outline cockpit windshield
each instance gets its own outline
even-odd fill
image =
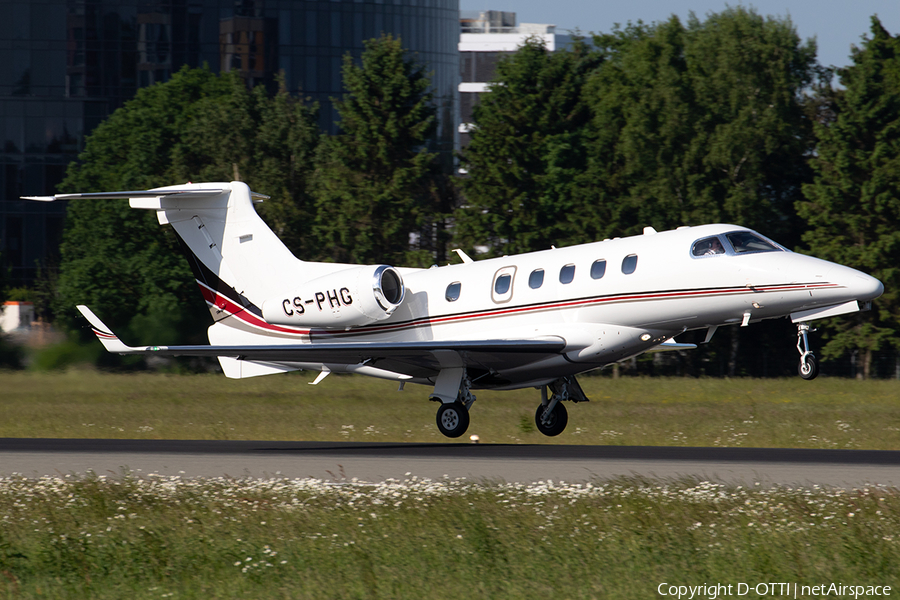
[[[752,232],[746,231],[737,231],[725,234],[728,240],[732,246],[736,254],[742,254],[764,252],[781,251],[782,249],[771,242]]]
[[[703,258],[712,256],[737,255],[766,252],[784,251],[784,248],[754,232],[743,230],[705,237],[695,241],[691,247],[691,255],[695,258]]]

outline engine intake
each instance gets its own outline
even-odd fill
[[[268,323],[285,325],[340,329],[364,325],[388,318],[402,303],[405,296],[405,288],[400,273],[389,265],[355,267],[312,280],[300,286],[294,293],[263,302],[263,317]]]

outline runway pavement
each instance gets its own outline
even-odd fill
[[[389,478],[404,479],[407,474],[435,479],[444,477],[527,483],[543,480],[574,482],[596,481],[621,476],[663,479],[690,477],[747,485],[815,485],[857,487],[873,484],[900,487],[900,451],[720,448],[464,444],[458,443],[422,444],[235,441],[41,439],[0,438],[0,477],[16,473],[29,476],[81,474],[118,475],[127,470],[137,475],[179,475],[187,477],[310,477],[328,480],[356,478],[361,481],[382,481]]]

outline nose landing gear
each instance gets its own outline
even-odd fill
[[[810,328],[808,323],[801,322],[797,324],[798,330],[798,336],[797,349],[801,356],[798,368],[798,372],[801,377],[806,380],[812,380],[818,375],[819,369],[818,363],[813,353],[809,348],[807,333],[815,330]]]

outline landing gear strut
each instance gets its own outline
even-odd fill
[[[451,400],[452,396],[448,397],[438,392],[438,388],[445,392],[447,384],[439,380],[435,393],[430,399],[442,403],[437,412],[436,419],[437,427],[442,434],[450,438],[458,438],[466,432],[470,422],[468,410],[477,398],[470,391],[471,382],[464,370],[460,369],[461,373],[448,374],[446,380],[451,381],[460,376],[459,388],[455,400]]]
[[[542,403],[538,406],[535,416],[535,422],[539,431],[546,436],[556,436],[563,432],[567,424],[567,411],[561,402],[570,400],[574,402],[589,401],[574,377],[564,377],[556,380],[548,385],[541,388],[542,394]],[[548,387],[551,393],[548,399]]]
[[[798,336],[797,349],[801,356],[798,368],[799,375],[806,380],[812,380],[818,375],[819,369],[817,360],[812,352],[809,348],[808,333],[815,330],[810,328],[808,323],[801,322],[797,324],[798,330]]]

